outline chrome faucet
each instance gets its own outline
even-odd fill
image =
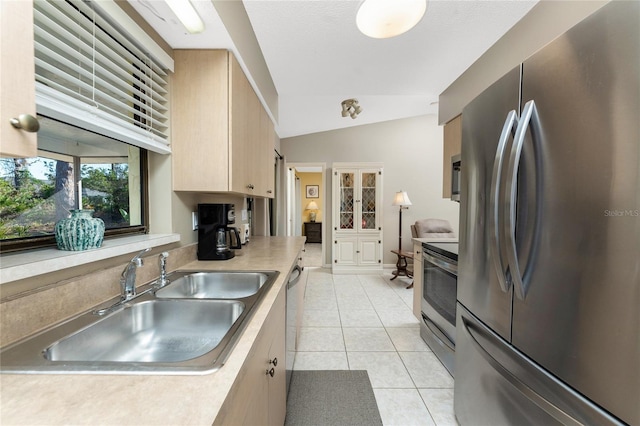
[[[135,282],[136,278],[136,268],[137,268],[143,265],[143,261],[140,256],[147,252],[151,250],[151,248],[147,248],[139,253],[133,258],[129,262],[126,266],[121,275],[120,281],[121,289],[121,301],[127,301],[133,298],[136,294]]]
[[[158,262],[159,264],[159,278],[157,282],[157,287],[160,288],[168,284],[170,282],[167,278],[166,265],[167,259],[169,255],[168,252],[162,252],[159,256]]]

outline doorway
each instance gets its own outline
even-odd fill
[[[290,236],[303,235],[308,237],[305,246],[311,252],[320,253],[313,257],[318,264],[304,266],[319,266],[326,267],[326,240],[325,233],[330,223],[331,218],[327,216],[329,200],[330,189],[326,182],[326,163],[286,163],[287,174],[286,197],[286,235]]]

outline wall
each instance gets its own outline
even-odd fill
[[[587,1],[539,1],[529,12],[474,63],[439,96],[439,123],[444,124],[460,114],[465,106],[486,88],[506,73],[554,39],[607,3],[607,0],[591,0]]]
[[[395,264],[396,258],[389,250],[397,249],[398,239],[398,208],[391,206],[396,191],[406,190],[412,202],[412,206],[403,212],[403,250],[411,249],[411,235],[409,226],[417,220],[425,218],[440,218],[449,220],[457,234],[459,217],[459,205],[442,197],[442,181],[443,129],[439,126],[435,114],[410,118],[282,139],[281,144],[282,152],[289,162],[326,162],[329,169],[334,162],[379,162],[384,164],[383,181],[383,224],[384,254],[383,261],[385,265]],[[326,175],[324,200],[327,204],[325,222],[331,222],[331,180],[332,174],[329,170]],[[323,241],[331,241],[331,227],[326,226]],[[331,263],[331,250],[328,248],[325,263]]]
[[[325,188],[322,182],[322,173],[296,172],[296,175],[300,178],[301,186],[301,192],[300,197],[301,203],[302,219],[301,223],[308,222],[310,221],[309,217],[310,211],[305,209],[308,204],[312,201],[315,201],[318,206],[318,210],[316,212],[316,222],[322,222],[323,216],[322,217],[323,200],[325,196]],[[319,198],[307,198],[306,189],[307,185],[319,185]]]

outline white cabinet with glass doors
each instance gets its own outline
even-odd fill
[[[332,228],[333,264],[333,273],[358,273],[370,271],[378,271],[382,269],[382,213],[381,206],[382,184],[382,163],[333,163],[333,224]]]

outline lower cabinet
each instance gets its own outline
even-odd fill
[[[333,267],[334,271],[345,272],[360,272],[365,271],[368,267],[377,270],[381,267],[382,255],[382,243],[379,237],[375,236],[362,236],[358,237],[338,237],[334,239],[334,263]]]
[[[283,425],[286,413],[285,337],[285,307],[286,285],[281,289],[271,310],[243,366],[213,425]]]

